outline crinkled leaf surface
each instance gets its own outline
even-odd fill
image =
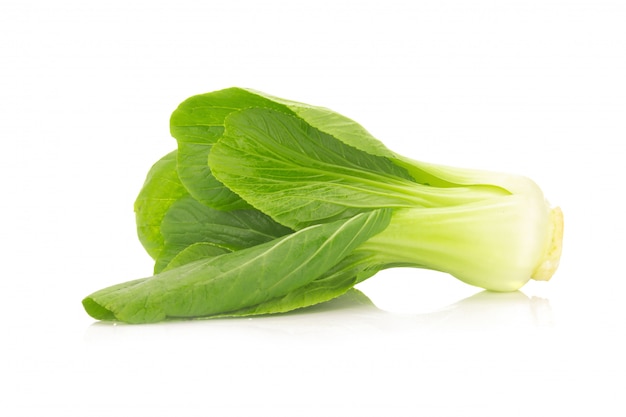
[[[114,319],[132,323],[144,323],[160,321],[169,318],[185,318],[210,316],[238,310],[277,298],[308,284],[331,270],[367,239],[383,230],[389,224],[391,212],[383,209],[360,214],[350,219],[309,227],[270,242],[246,249],[186,264],[151,277],[104,289],[90,295],[82,301],[86,311],[96,319]]]

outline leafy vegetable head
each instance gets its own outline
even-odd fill
[[[427,268],[446,272],[471,285],[498,291],[513,291],[524,285],[529,279],[548,280],[556,270],[560,256],[563,226],[561,210],[550,208],[537,184],[521,176],[433,165],[398,155],[384,146],[356,122],[331,110],[277,98],[251,90],[233,88],[192,97],[181,104],[171,117],[171,131],[178,143],[178,150],[167,155],[152,168],[135,204],[139,238],[150,255],[156,259],[154,276],[106,288],[87,297],[82,304],[94,318],[138,323],[158,321],[168,318],[234,316],[283,312],[329,300],[346,292],[381,269],[400,266]]]

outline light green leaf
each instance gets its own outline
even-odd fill
[[[152,258],[156,260],[164,246],[164,239],[161,233],[161,223],[172,204],[182,197],[189,194],[178,178],[176,167],[176,151],[173,151],[162,158],[153,165],[147,175],[145,182],[136,199],[134,206],[138,236],[141,243]]]
[[[350,219],[321,225],[315,225],[275,240],[250,248],[186,264],[146,279],[101,290],[85,298],[83,304],[87,312],[96,319],[113,319],[134,323],[144,323],[160,321],[169,318],[181,318],[202,317],[226,313],[262,303],[286,294],[308,284],[323,275],[338,264],[367,239],[383,230],[389,223],[391,215],[390,210],[376,210],[358,215]]]

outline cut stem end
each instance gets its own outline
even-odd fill
[[[563,213],[559,207],[554,207],[550,213],[550,218],[551,238],[543,257],[538,266],[533,273],[531,277],[532,279],[540,281],[548,281],[553,275],[558,268],[562,251],[562,245],[564,226]]]

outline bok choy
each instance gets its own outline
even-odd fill
[[[138,237],[148,253],[156,261],[153,276],[101,289],[82,300],[87,313],[96,319],[143,323],[168,319],[252,315],[284,312],[323,302],[343,294],[378,271],[393,267],[416,267],[446,272],[469,284],[495,291],[515,291],[531,279],[548,281],[558,267],[564,223],[560,209],[549,206],[537,184],[522,176],[440,166],[413,160],[390,151],[356,122],[328,109],[277,98],[252,90],[232,88],[189,98],[174,111],[171,118],[171,133],[177,141],[177,149],[153,165],[135,203]]]

